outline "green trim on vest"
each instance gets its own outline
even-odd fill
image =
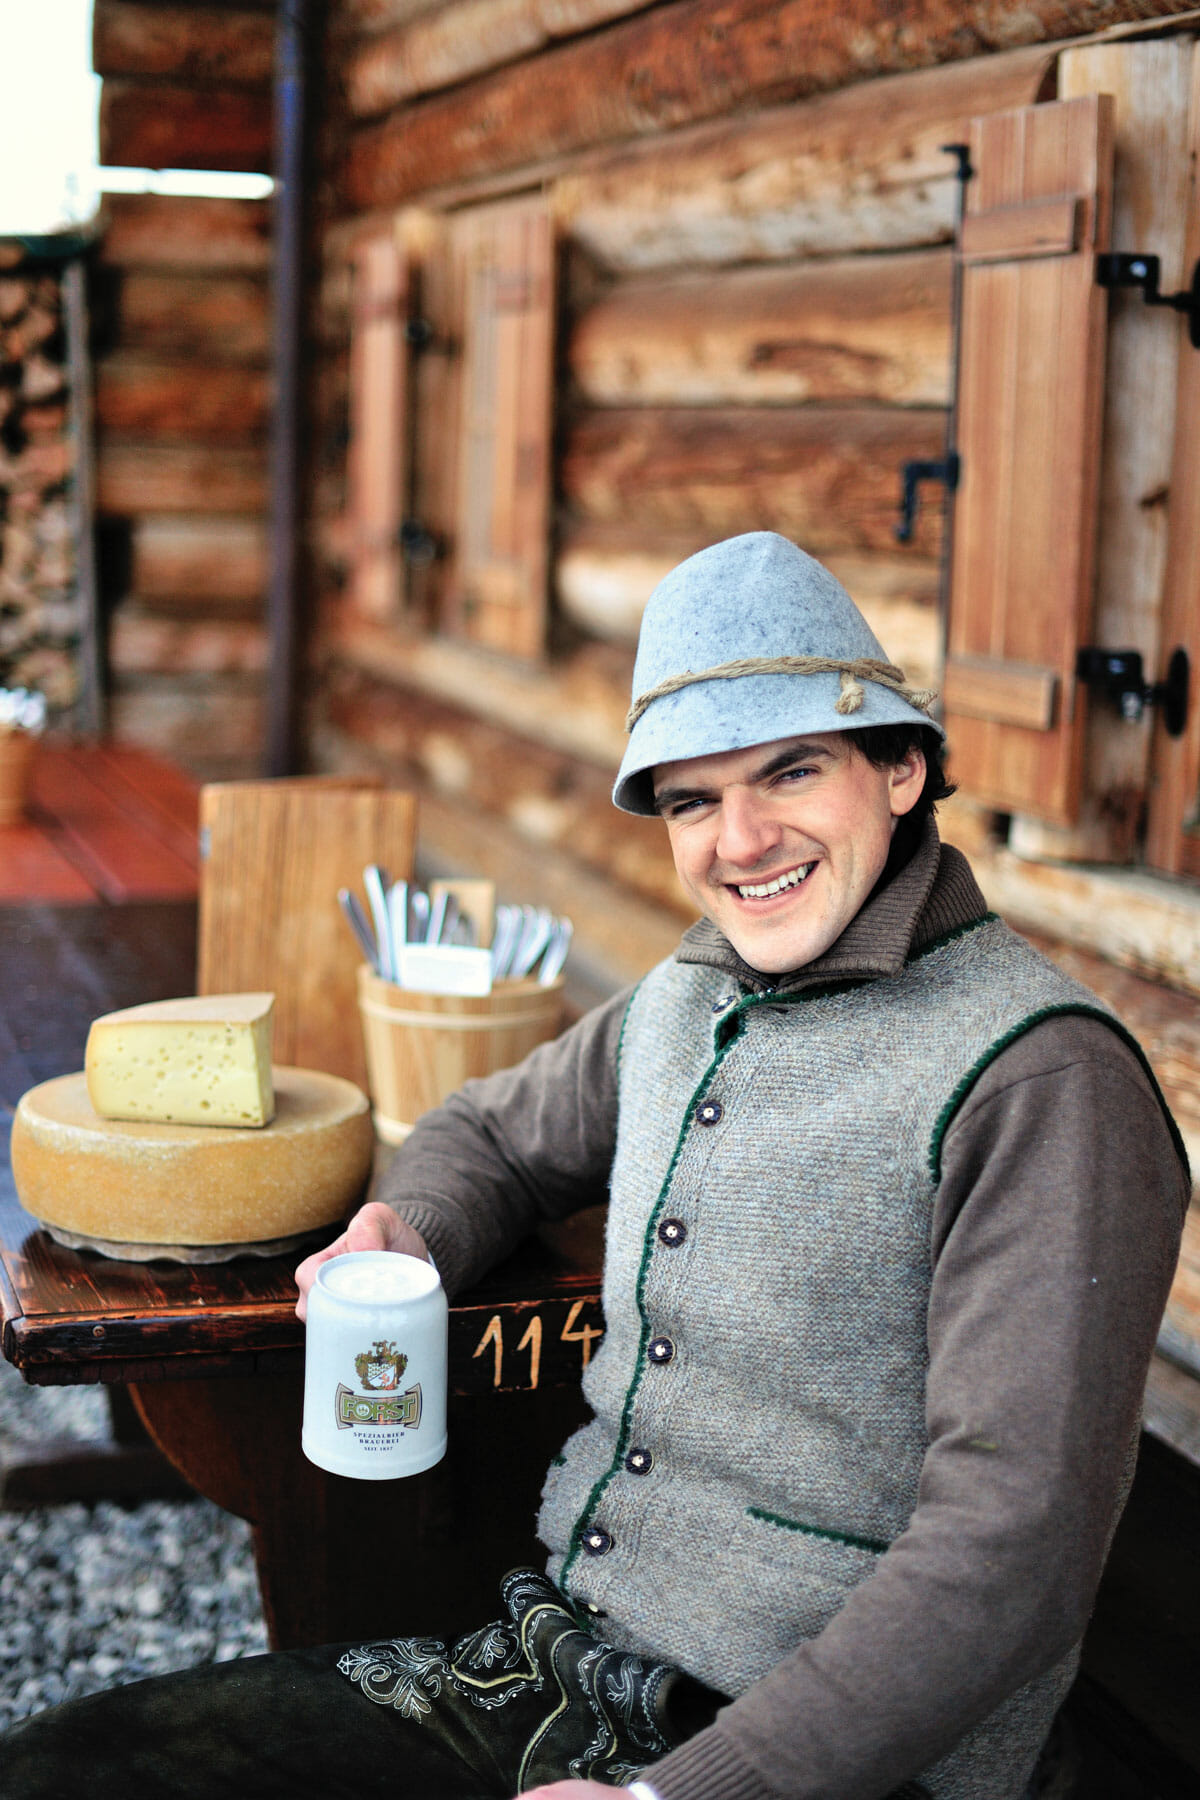
[[[624,1049],[625,1035],[634,1003],[645,977],[633,987],[623,1014],[618,1040],[616,1056],[616,1076],[619,1085],[622,1054]]]
[[[646,1368],[650,1329],[644,1305],[645,1281],[654,1246],[657,1222],[665,1206],[687,1133],[694,1122],[695,1111],[735,1037],[735,1033],[711,1059],[693,1092],[682,1119],[673,1154],[646,1224],[635,1292],[635,1301],[641,1322],[633,1376],[626,1393],[612,1459],[608,1470],[593,1484],[571,1534],[569,1545],[557,1580],[564,1591],[568,1575],[582,1548],[583,1535],[605,1490],[621,1468],[630,1437],[632,1411]]]
[[[1112,1030],[1130,1049],[1147,1077],[1164,1117],[1172,1142],[1186,1174],[1190,1177],[1190,1166],[1184,1142],[1144,1050],[1124,1025],[1111,1013],[1098,1006],[1090,1007],[1082,1003],[1066,1003],[1036,1010],[997,1040],[960,1080],[935,1121],[929,1149],[929,1169],[935,1184],[941,1180],[941,1160],[945,1137],[954,1118],[981,1076],[1003,1051],[1041,1022],[1055,1017],[1074,1016],[1094,1018]]]
[[[879,1554],[885,1553],[891,1546],[888,1542],[871,1539],[830,1529],[821,1528],[782,1516],[755,1506],[750,1506],[745,1509],[747,1517],[787,1530]]]

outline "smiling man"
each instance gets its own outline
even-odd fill
[[[321,1260],[360,1247],[432,1253],[451,1294],[469,1284],[538,1222],[608,1198],[603,1340],[583,1378],[592,1415],[548,1472],[538,1524],[549,1565],[504,1578],[502,1619],[454,1646],[411,1639],[277,1656],[148,1685],[44,1715],[0,1746],[0,1796],[60,1795],[63,1767],[85,1774],[91,1795],[153,1795],[390,1793],[397,1800],[590,1800],[619,1787],[654,1800],[1021,1800],[1067,1687],[1132,1464],[1147,1366],[1175,1262],[1188,1187],[1182,1148],[1140,1052],[1112,1015],[988,912],[967,864],[936,832],[943,734],[830,573],[780,536],[754,532],[693,556],[655,590],[643,623],[617,806],[664,820],[680,880],[701,914],[671,959],[513,1070],[468,1086],[420,1123],[391,1166],[384,1193],[298,1271],[301,1305]]]

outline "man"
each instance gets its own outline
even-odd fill
[[[827,571],[782,538],[760,532],[712,547],[672,572],[650,601],[639,645],[629,746],[613,794],[619,807],[664,818],[679,876],[703,915],[674,957],[513,1071],[469,1085],[417,1125],[383,1195],[298,1271],[302,1307],[319,1262],[348,1248],[431,1253],[452,1293],[502,1255],[538,1219],[611,1197],[604,1278],[606,1336],[584,1377],[592,1416],[546,1478],[538,1531],[550,1550],[548,1575],[509,1575],[506,1618],[453,1648],[418,1639],[232,1666],[176,1679],[164,1731],[220,1712],[227,1780],[249,1792],[285,1792],[263,1768],[246,1790],[246,1740],[256,1713],[317,1791],[588,1800],[622,1784],[642,1800],[1019,1800],[1067,1687],[1107,1546],[1128,1485],[1143,1386],[1188,1198],[1181,1146],[1138,1048],[1093,998],[989,915],[964,859],[938,843],[940,732]],[[80,1724],[81,1703],[52,1716],[87,1755],[93,1794],[103,1712]]]

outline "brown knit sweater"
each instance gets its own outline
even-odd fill
[[[1148,1361],[1176,1259],[1188,1185],[1153,1088],[1133,1051],[1099,1020],[1069,1017],[1044,1021],[999,1055],[979,1081],[947,1131],[932,1235],[926,1454],[920,1500],[909,1527],[859,1594],[826,1629],[719,1714],[716,1723],[646,1772],[663,1800],[871,1800],[914,1774],[913,1742],[960,1735],[979,1715],[981,1666],[989,1672],[985,1706],[996,1705],[1084,1629],[1119,1502],[1127,1447],[1138,1416]],[[627,996],[619,996],[515,1070],[469,1087],[420,1123],[389,1172],[384,1195],[426,1239],[451,1291],[470,1282],[542,1218],[560,1216],[604,1198],[616,1134],[616,1048]],[[915,950],[982,915],[985,906],[964,859],[940,845],[931,826],[910,862],[885,884],[820,961],[773,982],[779,989],[887,977]],[[769,984],[743,965],[709,923],[687,933],[678,956],[720,968],[750,990]],[[966,1437],[997,1446],[987,1457],[963,1455]]]

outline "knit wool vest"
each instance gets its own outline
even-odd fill
[[[911,1519],[926,1445],[925,1391],[932,1218],[943,1132],[979,1074],[1007,1043],[1050,1013],[1112,1014],[1000,922],[990,917],[917,955],[894,977],[791,994],[740,995],[727,972],[668,960],[634,994],[624,1025],[604,1283],[606,1334],[583,1379],[594,1419],[571,1438],[548,1476],[539,1523],[552,1577],[595,1616],[604,1641],[678,1664],[711,1687],[734,1697],[826,1626]],[[1074,1672],[1074,1654],[1019,1690],[920,1779],[938,1800],[1018,1795]]]

